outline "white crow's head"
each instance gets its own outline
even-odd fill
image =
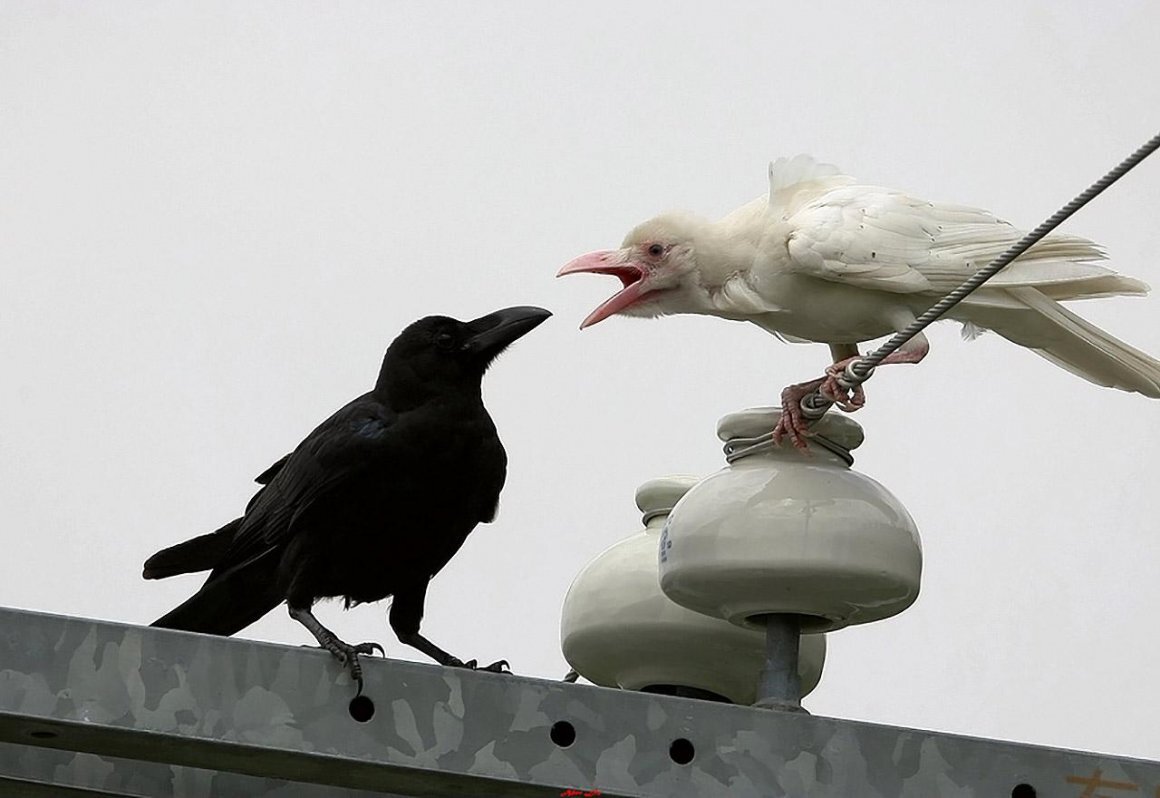
[[[622,282],[622,289],[600,305],[583,320],[581,330],[615,314],[650,317],[671,313],[697,312],[704,302],[704,292],[698,272],[697,245],[699,235],[705,230],[707,222],[689,214],[669,213],[644,222],[630,231],[619,250],[597,251],[576,258],[562,268],[557,276],[576,273],[614,274]]]

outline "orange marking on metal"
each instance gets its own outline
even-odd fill
[[[1095,793],[1096,788],[1129,791],[1139,791],[1139,786],[1135,783],[1106,780],[1102,778],[1102,769],[1096,768],[1091,777],[1077,776],[1067,776],[1066,781],[1071,784],[1084,785],[1085,789],[1078,798],[1112,798],[1112,796]],[[1157,788],[1156,798],[1160,798],[1160,788]]]

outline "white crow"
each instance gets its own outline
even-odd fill
[[[917,199],[899,191],[863,184],[832,166],[803,155],[774,162],[769,169],[770,192],[715,221],[684,213],[667,213],[638,225],[627,235],[620,250],[587,253],[564,266],[558,275],[586,272],[615,275],[623,289],[596,308],[581,324],[582,329],[615,314],[650,317],[676,313],[695,313],[754,323],[786,341],[829,343],[834,361],[822,379],[787,387],[782,394],[783,417],[774,433],[777,440],[788,433],[796,446],[805,448],[806,421],[800,414],[799,399],[818,387],[849,411],[865,402],[860,390],[846,392],[834,377],[858,353],[857,344],[900,331],[926,309],[1022,237],[1023,232],[984,210]],[[1092,382],[1160,399],[1160,361],[1122,342],[1062,307],[1059,300],[1148,293],[1148,285],[1096,264],[1105,257],[1098,245],[1074,235],[1050,234],[947,314],[963,323],[965,338],[989,329]],[[885,361],[917,363],[930,348],[921,334]]]

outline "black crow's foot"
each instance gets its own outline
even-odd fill
[[[364,642],[349,647],[354,653],[369,656],[373,656],[376,651],[385,658],[385,650],[383,646],[376,642]]]
[[[322,646],[337,658],[348,670],[352,679],[357,685],[357,695],[361,695],[364,686],[362,670],[358,655],[373,655],[376,650],[385,656],[385,650],[380,643],[366,642],[355,645],[347,644],[335,637],[324,642]]]
[[[367,655],[371,655],[376,651],[385,658],[385,649],[381,644],[373,642],[366,642],[353,646],[349,647],[357,653]],[[317,649],[330,650],[326,646],[318,645],[302,644],[298,647]],[[336,641],[341,645],[345,645],[340,641]],[[338,653],[334,655],[342,659]]]
[[[358,684],[358,696],[362,693],[363,685],[362,670],[358,654],[371,655],[377,650],[385,656],[385,649],[378,643],[366,642],[355,645],[347,644],[319,622],[307,607],[288,605],[289,614],[306,627],[319,643],[320,647],[328,651],[349,669],[352,679]]]
[[[578,672],[574,669],[570,669],[565,675],[561,681],[569,683],[574,683],[578,681],[579,676]]]
[[[505,660],[500,660],[483,667],[478,666],[477,660],[473,659],[465,662],[453,657],[445,664],[449,667],[456,667],[489,672],[511,674],[509,663]]]

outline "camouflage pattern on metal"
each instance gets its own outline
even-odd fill
[[[160,796],[292,796],[423,795],[607,797],[812,796],[840,798],[1063,796],[1114,794],[1158,795],[1160,763],[1156,763],[632,692],[378,659],[366,662],[365,722],[352,717],[353,684],[338,663],[323,651],[10,610],[0,610],[0,794]]]

